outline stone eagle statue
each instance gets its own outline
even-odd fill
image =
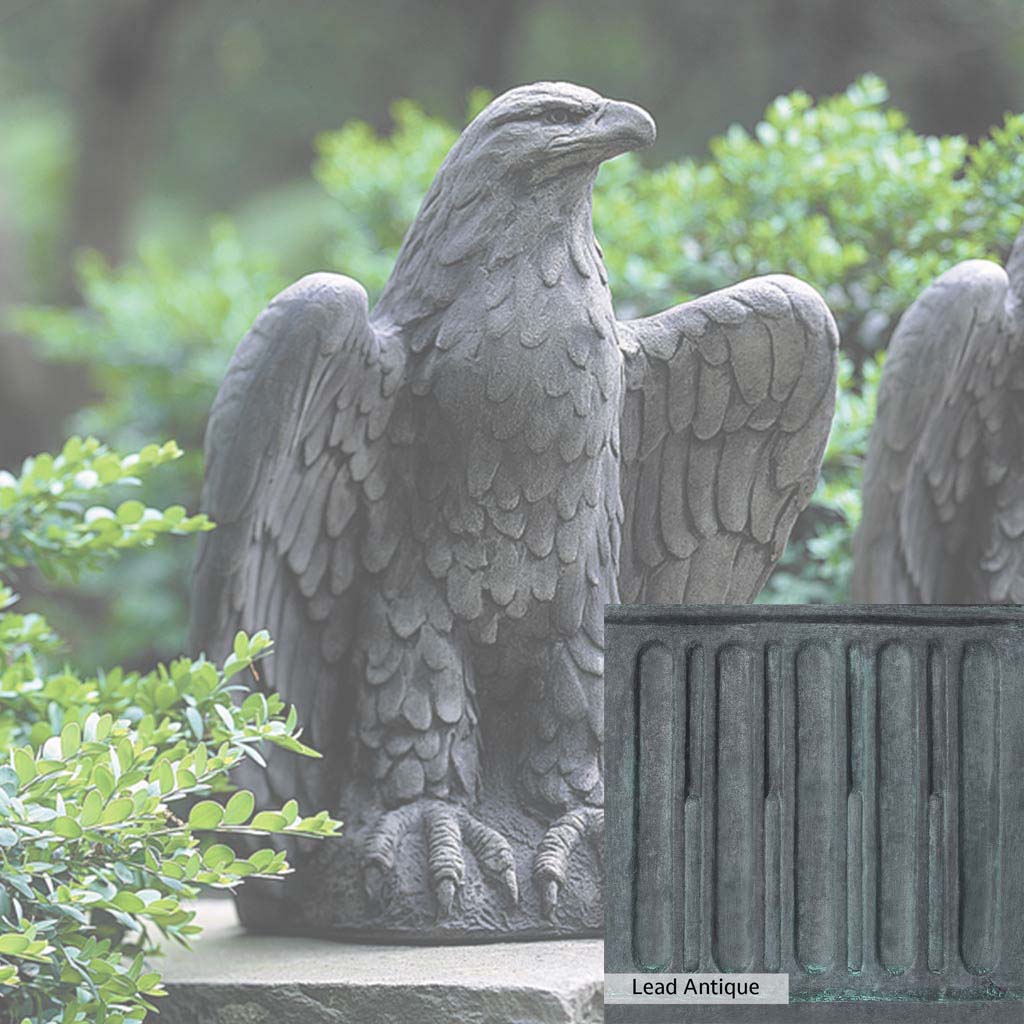
[[[331,809],[346,821],[346,837],[300,858],[287,900],[246,885],[241,901],[243,919],[253,927],[421,939],[596,933],[602,928],[598,859],[603,817],[603,616],[605,604],[621,602],[749,602],[764,584],[816,482],[834,407],[838,339],[832,315],[816,291],[789,276],[760,277],[642,320],[618,321],[591,219],[592,187],[601,161],[652,144],[656,126],[645,110],[570,84],[543,83],[512,89],[480,113],[450,150],[402,244],[390,280],[371,312],[362,286],[347,277],[317,272],[286,289],[260,314],[231,361],[208,422],[203,507],[219,525],[202,543],[194,579],[193,645],[215,658],[227,652],[236,629],[270,629],[277,651],[259,670],[259,684],[295,705],[321,763],[273,750],[267,771],[244,781],[270,803],[298,797],[305,807]]]
[[[862,520],[855,539],[853,597],[860,602],[973,604],[1024,603],[1024,269],[1024,229],[1015,241],[1006,269],[987,259],[962,262],[938,277],[905,312],[888,346],[864,475]]]

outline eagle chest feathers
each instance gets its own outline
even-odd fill
[[[443,571],[453,612],[476,623],[477,639],[494,643],[500,620],[549,621],[532,606],[552,603],[566,630],[578,629],[589,561],[591,584],[600,586],[602,603],[613,595],[619,522],[618,427],[622,404],[623,370],[612,306],[593,236],[574,245],[563,238],[559,249],[538,262],[534,254],[477,270],[450,307],[426,328],[437,336],[413,371],[417,410],[415,435],[436,438],[439,428],[447,435],[440,445],[427,444],[447,454],[442,462],[415,458],[418,499],[438,489],[439,480],[429,478],[440,470],[447,480],[426,558],[437,574]]]

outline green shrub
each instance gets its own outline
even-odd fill
[[[35,339],[40,352],[48,359],[83,364],[100,399],[79,412],[69,427],[81,433],[103,436],[122,449],[137,449],[150,437],[177,437],[187,450],[151,487],[156,501],[197,503],[202,476],[201,448],[207,413],[232,351],[266,301],[286,283],[267,258],[245,251],[231,225],[220,221],[211,228],[209,246],[195,265],[184,267],[158,245],[147,246],[137,261],[112,269],[95,253],[80,254],[77,277],[85,306],[73,309],[37,307],[16,312],[15,327]],[[96,574],[79,584],[73,606],[58,598],[45,603],[46,611],[70,640],[83,664],[94,665],[118,659],[136,663],[170,655],[181,648],[187,616],[189,555],[164,548],[140,558],[129,556],[112,572]]]
[[[142,1021],[162,993],[159,973],[146,965],[158,934],[185,943],[199,931],[187,902],[204,886],[231,887],[250,877],[278,877],[288,871],[285,853],[266,848],[240,858],[216,834],[285,834],[319,837],[334,835],[340,825],[323,812],[304,818],[293,800],[278,811],[255,812],[252,794],[237,790],[223,803],[210,796],[230,791],[226,773],[244,756],[263,764],[260,743],[268,742],[306,756],[318,756],[300,742],[294,711],[256,691],[236,702],[239,680],[272,645],[267,633],[239,634],[224,665],[182,658],[142,674],[113,669],[84,677],[59,660],[63,646],[43,617],[14,609],[15,596],[3,580],[15,567],[33,565],[54,579],[67,579],[107,562],[125,550],[151,547],[162,534],[189,535],[212,527],[204,515],[188,516],[182,506],[151,508],[134,498],[107,505],[110,488],[136,486],[144,474],[179,457],[177,445],[150,446],[123,458],[92,440],[70,439],[59,454],[28,459],[19,475],[0,473],[0,1002],[4,1020],[49,1024]],[[172,810],[184,797],[204,796],[180,819]]]
[[[829,603],[848,600],[853,566],[850,555],[851,538],[861,516],[861,472],[873,421],[884,353],[879,353],[864,362],[860,381],[856,381],[852,359],[840,354],[836,411],[823,463],[822,474],[808,509],[800,519],[783,556],[758,599],[765,603]]]
[[[399,101],[392,107],[393,133],[380,138],[370,125],[356,120],[337,131],[325,133],[316,141],[319,153],[313,175],[335,202],[335,215],[331,223],[336,236],[327,255],[332,266],[359,281],[373,297],[380,293],[391,271],[395,255],[440,164],[460,132],[458,128],[426,114],[411,101]]]
[[[80,412],[74,425],[79,431],[112,438],[125,447],[137,447],[153,436],[174,436],[187,451],[200,450],[208,407],[234,348],[266,301],[286,283],[266,256],[246,252],[230,224],[221,220],[210,229],[209,246],[192,266],[181,266],[167,250],[153,243],[145,247],[136,261],[111,269],[100,255],[89,251],[79,254],[77,280],[85,305],[74,309],[35,308],[18,310],[13,320],[16,328],[34,338],[46,359],[84,364],[101,399]],[[200,460],[197,452],[189,463],[194,469]]]

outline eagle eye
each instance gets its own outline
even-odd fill
[[[580,120],[580,116],[571,111],[566,108],[554,108],[544,113],[543,120],[545,123],[555,125],[571,123],[575,123]]]

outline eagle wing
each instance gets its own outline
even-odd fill
[[[1012,333],[1006,328],[1008,277],[1001,266],[986,260],[970,260],[953,267],[929,286],[904,314],[890,342],[879,391],[877,413],[865,466],[862,519],[855,539],[853,597],[858,601],[928,603],[971,599],[1006,600],[1012,548],[1022,532],[1020,483],[1003,478],[1014,453],[1008,449],[1004,425],[1006,406],[999,398],[1011,364]],[[990,537],[978,514],[980,502],[998,504]],[[986,550],[990,580],[979,579]]]
[[[388,441],[385,430],[401,375],[404,354],[397,343],[377,338],[368,321],[366,292],[354,280],[331,274],[311,274],[283,291],[262,312],[236,350],[214,404],[206,435],[206,472],[202,504],[218,527],[202,539],[193,577],[191,647],[219,660],[229,651],[236,630],[268,629],[275,642],[274,655],[259,667],[259,684],[294,705],[308,741],[322,751],[340,746],[333,738],[344,728],[357,683],[347,680],[361,576],[393,548],[397,528],[387,495]],[[259,774],[282,800],[300,794],[317,807],[323,806],[324,768],[274,748],[270,772]]]
[[[816,484],[834,410],[838,339],[835,323],[823,299],[810,287],[785,275],[753,279],[652,316],[619,325],[626,370],[626,394],[621,428],[622,468],[621,488],[625,514],[619,580],[623,602],[743,603],[756,596],[782,552],[795,519],[808,502]]]

